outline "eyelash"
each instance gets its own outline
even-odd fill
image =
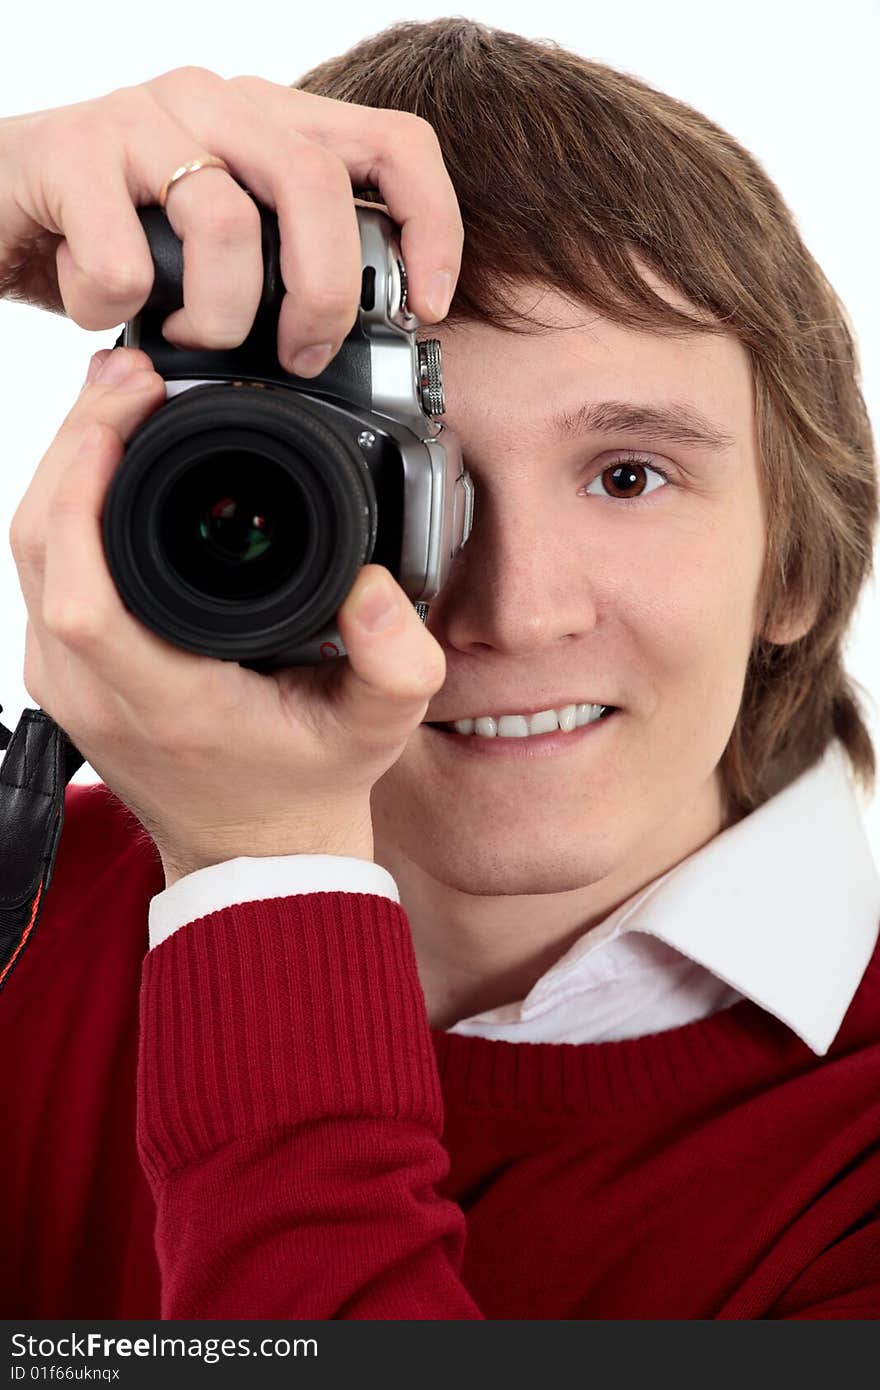
[[[670,481],[669,475],[649,460],[635,453],[627,453],[607,464],[594,477],[599,479],[606,473],[628,464],[641,466],[657,474],[664,479],[664,483],[668,485]],[[650,504],[655,494],[662,492],[665,488],[656,488],[651,492],[634,498],[614,497],[604,493],[605,500],[631,507],[643,504]],[[590,478],[590,483],[596,480]]]

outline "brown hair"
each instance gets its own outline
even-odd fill
[[[841,740],[863,792],[873,793],[877,761],[856,686],[843,669],[843,643],[862,588],[872,572],[878,493],[872,432],[860,387],[857,354],[844,306],[804,245],[781,195],[756,161],[721,129],[698,112],[637,79],[559,47],[458,18],[398,23],[313,69],[294,86],[327,97],[416,113],[433,125],[457,195],[465,229],[463,261],[449,319],[472,319],[516,331],[530,331],[510,303],[510,289],[525,280],[544,283],[623,325],[662,333],[729,332],[739,337],[751,359],[767,524],[767,551],[757,599],[755,633],[737,719],[720,764],[731,824],[816,763],[835,736]],[[639,272],[633,253],[698,310],[692,318],[655,294]],[[764,640],[761,632],[806,614],[798,639],[784,645]]]

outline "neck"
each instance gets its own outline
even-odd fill
[[[481,867],[478,853],[466,864],[444,864],[445,874],[408,856],[376,832],[374,858],[393,875],[411,926],[415,954],[431,1027],[445,1030],[462,1020],[496,1008],[521,1002],[547,971],[584,935],[597,927],[621,906],[709,841],[723,828],[717,787],[710,783],[701,799],[674,820],[652,830],[644,844],[619,849],[612,864],[587,861],[578,845],[552,865],[537,862],[524,867],[527,844],[517,856],[518,883],[530,882],[535,891],[504,895],[481,891]],[[496,869],[489,865],[486,877]]]

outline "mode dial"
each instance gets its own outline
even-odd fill
[[[441,356],[441,348],[439,340],[427,340],[418,343],[419,384],[422,408],[430,416],[442,415],[445,411],[445,404],[442,377]]]

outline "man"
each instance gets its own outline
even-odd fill
[[[419,200],[387,145],[376,165],[379,194],[402,223],[418,311],[442,340],[449,413],[476,486],[475,527],[423,629],[404,603],[383,629],[360,630],[356,610],[378,567],[366,566],[339,616],[349,662],[274,683],[172,650],[127,619],[98,563],[96,519],[125,437],[162,402],[161,383],[139,352],[113,354],[115,372],[84,390],[17,513],[11,537],[29,609],[28,690],[69,732],[107,786],[71,789],[55,878],[39,925],[0,996],[0,1020],[22,1059],[7,1083],[17,1142],[7,1162],[9,1311],[33,1316],[461,1318],[864,1317],[880,1312],[877,880],[845,762],[870,787],[875,754],[840,652],[870,564],[878,508],[873,448],[844,313],[764,173],[730,138],[696,113],[632,79],[559,50],[457,19],[391,28],[307,76],[298,89],[340,107],[291,102],[298,140],[321,134],[360,188],[374,173],[355,157],[345,104],[413,111],[435,130],[464,224],[464,249],[449,317],[429,292],[457,251],[437,162],[424,182],[442,226],[431,246]],[[352,306],[329,294],[312,322],[291,329],[294,348],[338,344]],[[227,174],[214,168],[170,186],[167,213],[185,226]],[[222,109],[217,86],[192,73],[160,80],[150,99],[175,112],[194,83]],[[165,330],[175,342],[202,341],[206,322],[190,306]],[[188,154],[146,155],[153,194]],[[223,120],[202,118],[201,142],[228,162]],[[288,290],[307,263],[290,217]],[[236,87],[265,118],[279,92]],[[350,224],[339,222],[340,278],[350,275]],[[249,324],[213,322],[210,333],[240,342]],[[222,261],[193,251],[206,285]],[[84,287],[58,252],[72,302]],[[265,197],[255,158],[246,186]]]

